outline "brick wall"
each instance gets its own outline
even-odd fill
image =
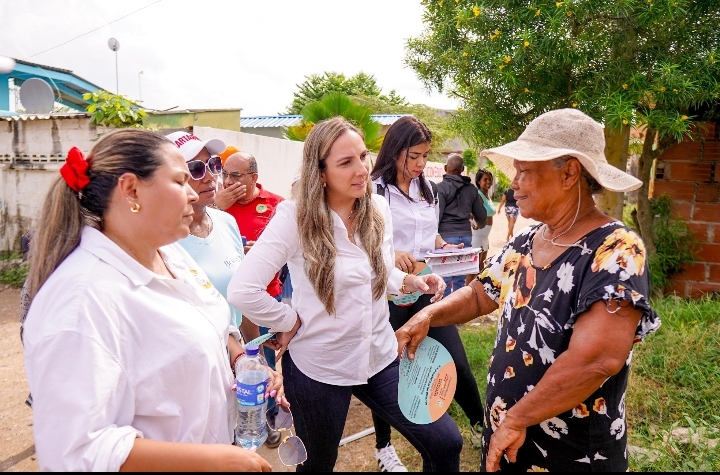
[[[711,122],[703,133],[703,141],[686,141],[676,145],[667,150],[658,158],[653,195],[667,194],[675,199],[675,215],[686,220],[691,230],[698,238],[702,244],[697,263],[675,277],[669,291],[683,297],[697,297],[710,292],[720,292],[720,128]]]

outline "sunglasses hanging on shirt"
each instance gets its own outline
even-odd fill
[[[218,156],[211,156],[206,163],[201,160],[192,160],[187,162],[187,166],[192,178],[195,180],[202,180],[206,174],[206,170],[209,170],[213,176],[218,176],[222,170],[222,159]]]

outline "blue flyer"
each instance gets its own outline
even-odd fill
[[[429,424],[440,418],[448,409],[453,399],[457,382],[457,375],[454,361],[445,347],[433,338],[426,337],[418,347],[413,362],[408,357],[405,349],[399,368],[400,373],[398,389],[398,402],[401,410],[407,419],[416,424]]]

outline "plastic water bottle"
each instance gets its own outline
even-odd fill
[[[269,376],[267,364],[256,345],[250,345],[245,348],[246,353],[238,361],[236,365],[236,394],[238,409],[238,420],[235,434],[236,444],[246,449],[256,448],[262,445],[267,437],[266,414],[267,402],[265,398]]]

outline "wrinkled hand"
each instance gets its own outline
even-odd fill
[[[446,284],[442,278],[435,274],[430,274],[421,276],[409,275],[406,278],[406,288],[410,293],[417,292],[421,292],[425,294],[435,294],[431,299],[431,303],[438,301],[442,298],[446,288]]]
[[[223,187],[216,192],[215,204],[218,209],[225,210],[227,209],[245,195],[247,189],[246,185],[239,183],[234,183],[227,187]]]
[[[244,247],[244,252],[246,255],[255,243],[257,241],[246,241],[246,245]]]
[[[275,338],[264,343],[268,347],[276,351],[277,353],[276,362],[278,362],[287,349],[289,343],[296,333],[301,325],[301,318],[298,316],[295,324],[291,330],[287,332],[280,332],[276,333]]]
[[[211,471],[226,472],[272,472],[272,467],[269,462],[253,451],[247,450],[228,444],[208,444],[209,449],[213,452],[211,459],[213,463],[213,467],[208,467]]]
[[[268,367],[269,375],[269,382],[267,387],[266,398],[270,397],[274,397],[277,404],[280,404],[286,407],[290,407],[290,404],[285,398],[283,380],[283,376],[279,373],[269,368]]]
[[[431,307],[425,307],[415,314],[411,319],[395,332],[398,343],[398,356],[402,357],[403,350],[407,347],[407,353],[410,360],[414,360],[417,348],[427,335],[430,327],[431,313],[427,310]]]
[[[411,274],[415,267],[417,262],[414,258],[411,253],[403,251],[395,251],[395,266],[402,271],[406,273]]]
[[[486,459],[486,471],[491,472],[500,470],[500,461],[504,453],[510,462],[515,463],[517,459],[517,454],[520,448],[525,442],[527,431],[526,427],[520,427],[513,425],[512,420],[506,416],[490,439],[490,443]]]

